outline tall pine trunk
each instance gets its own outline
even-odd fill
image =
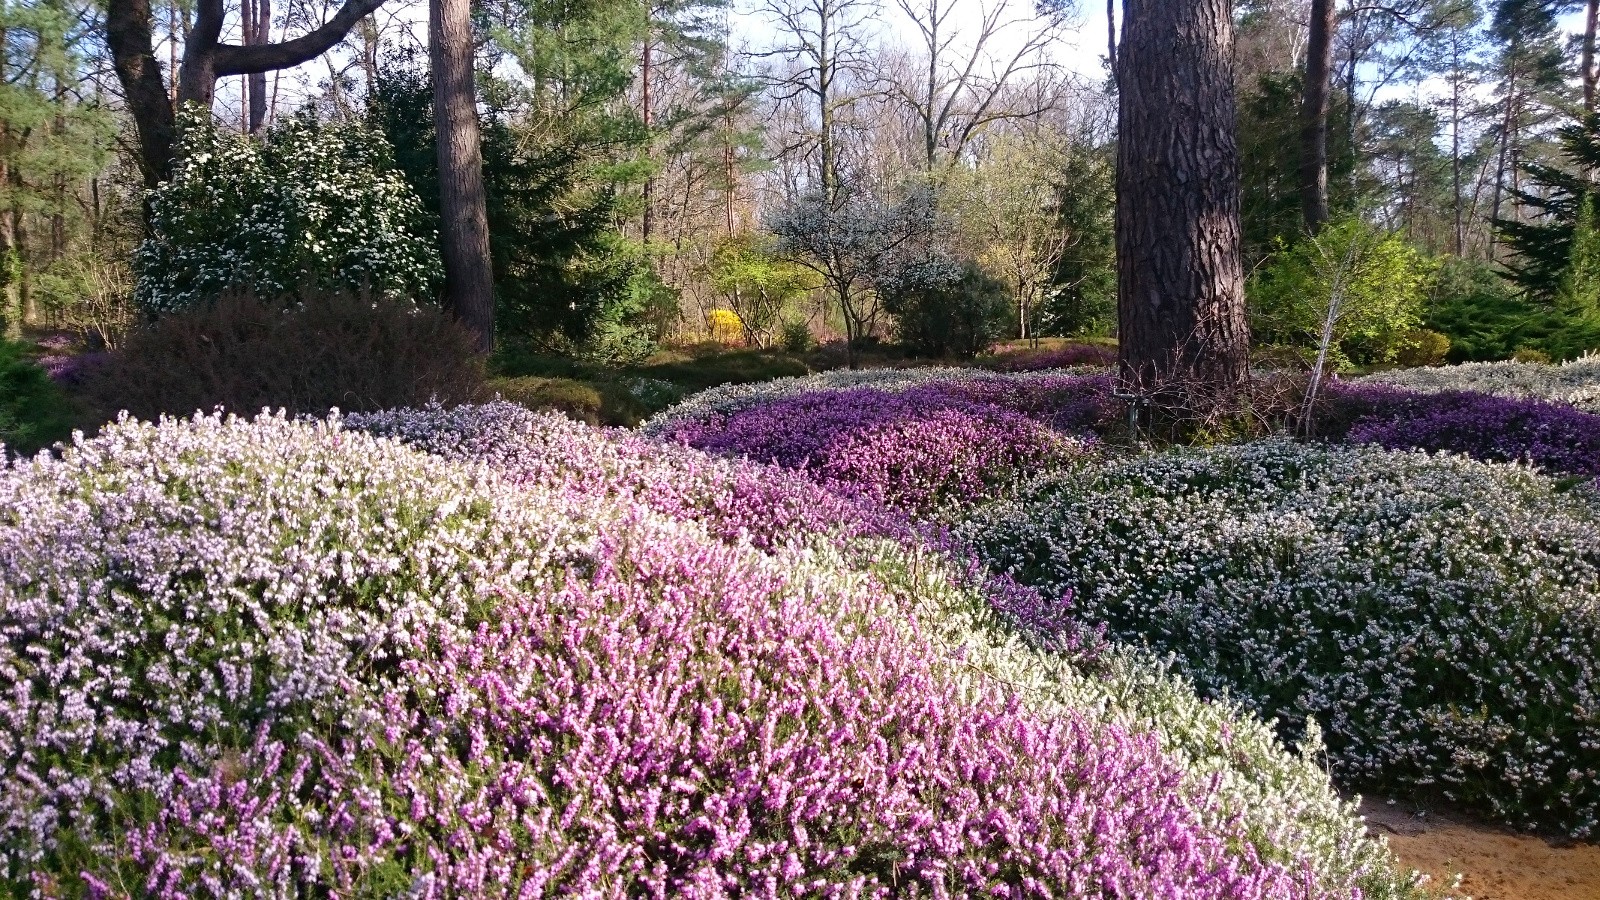
[[[1123,377],[1141,394],[1181,391],[1183,397],[1228,403],[1248,375],[1248,331],[1245,315],[1240,240],[1240,198],[1232,52],[1233,26],[1231,0],[1130,0],[1125,5],[1118,59],[1119,117],[1116,224],[1120,361]]]
[[[1301,117],[1301,148],[1300,175],[1303,218],[1309,232],[1315,235],[1329,219],[1328,179],[1329,175],[1328,142],[1335,20],[1335,0],[1312,0]]]
[[[430,0],[430,54],[433,71],[435,120],[440,187],[441,241],[445,268],[447,305],[474,336],[478,351],[488,354],[494,346],[494,305],[479,122],[476,107],[470,0]]]

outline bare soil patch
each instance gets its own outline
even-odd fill
[[[1361,808],[1371,832],[1385,837],[1403,864],[1431,875],[1435,884],[1449,887],[1457,873],[1463,876],[1458,893],[1479,900],[1600,900],[1600,844],[1564,844],[1478,822],[1461,815],[1405,801],[1389,802],[1380,798],[1364,799]]]

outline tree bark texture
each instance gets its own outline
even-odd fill
[[[1335,20],[1335,0],[1312,0],[1308,46],[1301,112],[1301,153],[1300,168],[1302,211],[1308,231],[1315,235],[1329,219],[1328,180],[1328,142]]]
[[[479,125],[475,94],[471,0],[431,0],[429,39],[434,88],[434,107],[440,186],[441,236],[445,270],[447,303],[457,317],[473,334],[480,353],[492,351],[494,331],[493,289]]]
[[[170,172],[175,134],[175,118],[154,50],[152,9],[149,0],[109,0],[106,15],[106,36],[114,67],[135,125],[140,149],[139,160],[142,178],[147,189],[154,189]]]
[[[1247,377],[1248,330],[1245,315],[1240,240],[1240,198],[1232,53],[1231,0],[1127,0],[1118,55],[1119,119],[1116,226],[1120,360],[1123,375],[1138,392],[1164,391],[1181,386],[1204,388],[1222,400]]]
[[[340,42],[360,20],[381,7],[385,0],[348,0],[329,21],[297,39],[275,43],[265,43],[271,12],[261,0],[260,44],[233,45],[219,42],[225,16],[224,0],[197,0],[193,25],[185,37],[184,56],[178,72],[169,74],[176,86],[176,105],[194,102],[209,110],[214,99],[217,78],[262,73],[293,67],[321,55]],[[170,176],[176,132],[175,113],[154,54],[153,17],[150,0],[108,0],[106,19],[107,44],[139,137],[141,170],[147,187],[153,188]],[[260,95],[265,98],[264,78]]]

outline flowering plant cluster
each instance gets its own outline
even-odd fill
[[[1461,453],[1481,460],[1530,463],[1548,471],[1600,478],[1600,415],[1568,405],[1536,399],[1456,390],[1420,393],[1379,384],[1332,384],[1327,394],[1331,412],[1324,432],[1350,443],[1375,444],[1394,449],[1416,449]]]
[[[1471,391],[1506,397],[1535,399],[1567,404],[1592,413],[1600,414],[1600,355],[1591,354],[1560,364],[1509,361],[1461,364],[1452,366],[1399,369],[1362,377],[1358,382],[1368,384],[1382,384],[1418,392]]]
[[[867,387],[806,393],[695,420],[680,421],[660,431],[663,438],[715,453],[734,455],[800,470],[839,493],[857,493],[902,509],[927,512],[946,504],[991,494],[1036,473],[1084,454],[1087,443],[1067,436],[1108,418],[1109,381],[1102,377],[1053,376],[1012,383],[1002,379],[932,382],[896,390]]]
[[[608,457],[545,422],[551,466],[537,467],[525,440],[514,465],[457,459],[479,434],[435,410],[381,422],[423,445],[435,424],[443,457],[331,423],[201,418],[152,426],[123,421],[53,457],[8,466],[0,476],[0,886],[50,896],[299,895],[777,897],[972,896],[1259,898],[1409,896],[1377,845],[1340,843],[1354,822],[1336,811],[1319,832],[1298,824],[1328,811],[1327,791],[1284,757],[1254,778],[1214,759],[1231,755],[1223,737],[1165,738],[1077,702],[1064,672],[1026,689],[993,677],[1012,644],[973,637],[966,661],[949,651],[955,622],[910,606],[888,576],[849,567],[825,546],[760,549],[691,521],[714,494],[689,485],[682,519],[644,501],[670,485],[627,447]],[[1266,818],[1228,804],[1298,770],[1313,799]],[[915,563],[900,578],[941,581],[947,600],[963,590]],[[1243,746],[1261,746],[1247,723]]]
[[[172,313],[241,289],[272,299],[293,295],[305,288],[366,291],[383,298],[429,300],[442,268],[421,200],[391,163],[392,152],[381,135],[355,124],[322,124],[297,116],[275,127],[262,142],[218,128],[207,114],[184,112],[174,176],[150,195],[150,233],[135,255],[135,300],[147,313]]]
[[[1600,497],[1518,467],[1420,453],[1267,442],[1207,451],[1181,451],[1113,462],[1035,484],[1015,500],[977,510],[959,530],[995,567],[1054,596],[1071,587],[1079,620],[1106,624],[1113,640],[1176,655],[1180,667],[1208,696],[1229,695],[1264,716],[1277,718],[1290,738],[1309,717],[1325,728],[1333,773],[1346,783],[1435,790],[1512,825],[1561,829],[1580,839],[1600,834],[1600,563]]]
[[[641,433],[659,437],[683,422],[703,419],[714,414],[724,414],[804,394],[825,393],[867,388],[888,392],[901,391],[924,385],[952,386],[972,383],[993,385],[999,391],[1028,391],[1032,381],[1057,379],[1064,375],[1103,376],[1105,372],[1097,368],[1006,374],[956,367],[922,367],[901,369],[833,370],[809,375],[778,378],[757,382],[724,385],[699,392],[664,410],[639,426]]]
[[[662,444],[622,430],[591,427],[560,415],[534,412],[511,402],[497,401],[485,404],[391,410],[343,417],[344,426],[399,440],[431,455],[489,465],[510,483],[638,503],[670,518],[698,522],[714,535],[729,540],[748,542],[761,549],[813,543],[818,537],[909,537],[910,531],[903,518],[874,503],[829,492],[800,475],[742,460],[720,459],[679,446]]]

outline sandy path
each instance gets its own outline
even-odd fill
[[[1464,875],[1459,892],[1478,900],[1600,900],[1600,844],[1558,846],[1537,837],[1522,835],[1433,810],[1424,812],[1403,801],[1392,804],[1372,798],[1361,805],[1370,830],[1385,837],[1403,864],[1430,874],[1436,882],[1448,885],[1457,872]]]

